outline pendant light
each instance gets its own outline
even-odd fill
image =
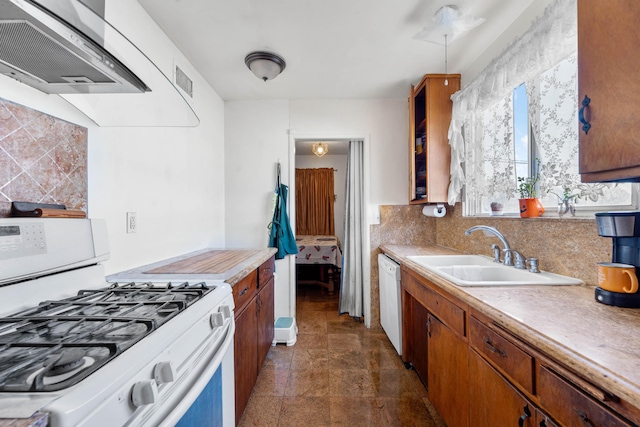
[[[312,145],[312,151],[316,156],[321,157],[328,153],[328,144],[324,142],[317,142]]]
[[[285,69],[286,65],[284,59],[277,55],[269,52],[258,51],[248,54],[245,58],[245,64],[256,76],[266,82],[275,78]]]

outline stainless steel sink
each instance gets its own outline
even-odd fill
[[[407,256],[408,259],[459,286],[507,286],[530,285],[580,285],[584,283],[580,280],[575,278],[542,271],[535,273],[494,262],[490,258],[478,255],[438,255],[436,256]]]

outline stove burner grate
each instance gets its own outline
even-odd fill
[[[150,283],[140,284],[129,283],[112,285],[98,290],[80,290],[76,296],[56,301],[44,301],[37,306],[0,319],[0,392],[11,391],[50,391],[61,390],[77,383],[186,309],[213,289],[202,283],[191,285],[187,283],[175,285],[156,286]]]

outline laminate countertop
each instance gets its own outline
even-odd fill
[[[182,280],[223,281],[233,286],[270,258],[277,252],[277,248],[253,249],[223,249],[207,248],[132,269],[107,276],[107,280],[111,282],[142,281],[178,281]]]
[[[435,245],[416,246],[382,245],[380,250],[470,306],[491,318],[498,324],[584,378],[625,400],[640,409],[640,309],[632,309],[609,306],[595,301],[594,286],[523,286],[459,287],[406,258],[411,255],[435,255],[462,254],[455,250]]]

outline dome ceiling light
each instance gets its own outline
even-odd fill
[[[250,70],[259,78],[266,82],[275,78],[285,69],[286,65],[284,59],[277,55],[269,52],[259,51],[257,52],[252,52],[245,57],[245,63]]]

